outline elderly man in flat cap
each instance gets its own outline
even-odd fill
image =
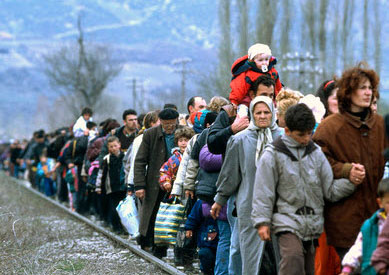
[[[140,242],[141,248],[149,252],[153,252],[155,256],[161,258],[166,256],[167,247],[154,246],[154,229],[156,217],[160,204],[166,192],[160,189],[158,182],[160,176],[159,171],[164,162],[166,162],[171,155],[171,151],[174,147],[174,132],[178,127],[178,112],[168,108],[163,110],[159,114],[161,125],[149,129],[145,131],[141,145],[135,159],[134,170],[134,181],[135,193],[142,203],[140,209],[140,224],[139,228],[140,234]]]

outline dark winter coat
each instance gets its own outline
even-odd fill
[[[128,136],[123,132],[125,126],[124,125],[120,127],[115,129],[113,135],[117,137],[118,137],[121,144],[121,151],[125,153],[130,146],[133,142],[137,134],[137,131],[134,133]],[[104,157],[108,154],[108,150],[107,143],[106,139],[105,140],[104,144],[102,147],[99,156],[99,162],[101,166],[102,162],[102,161]],[[112,133],[109,133],[106,138],[109,138],[107,137],[112,136]]]
[[[92,140],[91,141],[87,149],[86,156],[87,159],[91,162],[92,162],[98,158],[105,141],[106,138],[104,137],[99,137]]]
[[[59,135],[59,136],[55,138],[55,140],[51,142],[48,146],[47,151],[47,156],[50,158],[57,159],[60,153],[62,148],[66,143],[68,139],[69,138],[65,135]]]
[[[160,191],[159,181],[160,173],[160,169],[164,163],[168,160],[168,155],[166,151],[165,139],[162,130],[162,126],[160,125],[149,129],[144,132],[142,142],[135,158],[134,169],[134,187],[136,191],[143,189],[145,190],[145,197],[139,212],[140,220],[139,230],[141,235],[145,236],[146,235],[152,213],[155,206],[160,203],[157,199]]]
[[[121,175],[123,168],[123,159],[124,155],[122,151],[118,156],[112,155],[114,154],[109,154],[104,157],[102,166],[99,170],[96,182],[96,190],[106,190],[106,194],[108,194],[120,191],[126,191],[126,186],[124,183],[124,179],[121,179]],[[104,184],[105,188],[102,187]]]
[[[211,205],[201,200],[197,200],[190,213],[185,224],[185,230],[191,230],[197,233],[197,244],[199,248],[204,247],[208,247],[217,248],[218,239],[218,229],[216,221],[210,215]]]
[[[88,136],[83,136],[81,137],[75,138],[70,142],[69,147],[65,154],[65,161],[67,165],[71,163],[75,164],[73,165],[81,166],[83,163],[88,144]]]
[[[208,128],[207,128],[203,130],[198,137],[192,149],[190,157],[193,159],[198,161],[199,159],[200,152],[204,145],[206,145],[207,137],[210,129]]]
[[[41,143],[33,142],[33,143],[25,156],[25,158],[34,160],[34,164],[32,165],[36,166],[40,161],[40,157],[45,149],[47,148],[49,142],[45,141]]]
[[[222,160],[221,155],[216,155],[209,152],[207,145],[204,145],[200,152],[199,161],[200,169],[199,167],[199,172],[197,176],[196,185],[196,195],[202,200],[208,202],[213,203],[213,199],[216,194],[216,184],[222,164]]]
[[[20,147],[14,147],[16,148],[11,148],[10,151],[10,159],[11,163],[16,164],[17,164],[17,159],[20,158],[20,157],[22,150]]]
[[[233,134],[231,126],[235,118],[236,114],[230,113],[225,110],[225,108],[222,108],[215,121],[210,128],[208,135],[207,141],[208,147],[210,152],[214,154],[225,154],[226,149],[228,140]],[[231,104],[227,106],[232,106]]]

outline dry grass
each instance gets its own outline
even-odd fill
[[[0,172],[0,274],[165,274],[155,266],[138,257],[126,250],[117,246],[102,235],[93,231],[84,224],[73,219],[61,210],[42,200],[16,184],[14,180]]]

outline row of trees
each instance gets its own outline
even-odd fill
[[[342,70],[360,61],[365,60],[380,74],[382,63],[381,41],[382,27],[382,0],[361,1],[347,0],[281,0],[277,1],[267,0],[219,0],[219,21],[220,27],[219,60],[215,75],[211,82],[204,79],[200,82],[207,91],[214,91],[215,85],[209,86],[205,83],[216,83],[216,88],[219,93],[227,94],[229,81],[231,75],[230,70],[231,65],[236,58],[245,54],[249,46],[258,42],[268,44],[271,48],[274,56],[278,58],[278,67],[282,82],[296,90],[305,76],[312,79],[311,84],[313,89],[318,86],[321,81],[340,74]],[[313,92],[309,87],[302,87],[302,92]]]
[[[269,45],[278,60],[277,68],[280,73],[281,81],[288,86],[306,93],[315,91],[316,87],[324,80],[340,74],[343,69],[362,60],[367,61],[380,74],[381,66],[382,1],[378,0],[362,1],[342,0],[218,0],[218,17],[220,32],[217,61],[211,69],[214,73],[203,75],[197,79],[198,90],[208,97],[218,94],[228,97],[231,75],[230,68],[236,58],[246,54],[250,45],[260,42]],[[59,125],[54,116],[63,106],[62,111],[69,121],[77,117],[83,106],[90,106],[104,116],[109,116],[116,101],[102,93],[110,81],[120,73],[121,65],[113,59],[112,54],[107,47],[85,43],[81,23],[81,16],[78,21],[79,36],[76,45],[69,45],[45,57],[46,65],[45,71],[52,85],[62,93],[51,112],[52,125]],[[178,71],[182,76],[181,90],[182,97],[169,97],[168,93],[163,97],[175,100],[180,107],[185,105],[185,99],[190,93],[185,94],[185,77],[191,72],[184,66]]]

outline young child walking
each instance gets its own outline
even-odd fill
[[[336,201],[354,192],[355,186],[346,179],[334,180],[332,170],[323,152],[310,138],[316,122],[312,112],[305,104],[297,104],[289,108],[285,115],[285,134],[274,141],[271,145],[267,146],[263,154],[257,163],[257,168],[255,180],[251,218],[262,240],[270,240],[271,230],[278,238],[281,260],[278,274],[298,275],[305,274],[314,274],[315,247],[318,239],[323,230],[324,219],[323,214],[324,199],[331,201]]]
[[[343,267],[341,275],[346,275],[351,274],[355,271],[360,269],[362,274],[376,274],[376,272],[371,264],[371,258],[373,253],[377,246],[377,242],[378,236],[381,232],[389,210],[389,179],[384,179],[379,184],[377,194],[377,202],[380,208],[380,209],[364,222],[354,244],[347,253],[343,259],[342,264]]]
[[[107,140],[107,145],[109,154],[104,157],[102,165],[99,170],[96,182],[96,193],[99,194],[105,192],[107,196],[108,204],[108,221],[111,225],[113,230],[117,233],[121,234],[124,233],[124,230],[119,217],[116,211],[116,208],[120,201],[126,197],[126,186],[124,183],[124,177],[120,177],[123,173],[123,160],[124,154],[121,150],[120,140],[115,136],[110,136]]]
[[[237,59],[233,64],[231,70],[233,76],[230,85],[231,89],[229,97],[232,104],[236,106],[243,105],[241,108],[248,112],[248,108],[251,101],[250,97],[248,93],[252,84],[261,75],[267,74],[276,82],[274,98],[282,88],[282,84],[279,78],[279,75],[274,66],[277,62],[276,58],[272,56],[271,50],[268,45],[258,43],[251,46],[248,50],[248,54]]]
[[[174,141],[177,146],[173,150],[172,155],[162,166],[160,170],[160,176],[159,181],[161,189],[169,193],[171,192],[183,154],[187,146],[188,142],[193,136],[196,133],[190,127],[184,126],[183,128],[177,129],[174,135]]]
[[[216,221],[211,216],[210,212],[212,204],[206,202],[201,200],[197,200],[192,209],[189,215],[185,225],[186,234],[186,238],[191,238],[195,235],[197,235],[197,244],[200,249],[198,253],[200,261],[200,268],[203,274],[214,274],[214,270],[216,258],[216,252],[218,241],[218,229]]]
[[[39,177],[39,189],[41,192],[46,194],[47,196],[51,196],[55,195],[56,191],[55,181],[56,177],[55,170],[55,163],[54,159],[46,157],[46,152],[39,157],[40,161],[37,166],[37,170],[36,177]]]

